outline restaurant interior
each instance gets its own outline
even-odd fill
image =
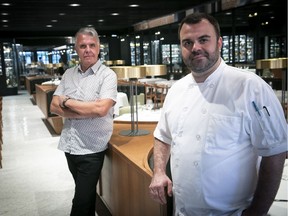
[[[77,5],[68,5],[73,1],[45,1],[41,2],[24,0],[20,2],[6,0],[8,5],[1,4],[0,47],[0,180],[2,174],[4,181],[0,183],[0,190],[6,191],[0,195],[0,215],[51,215],[62,216],[66,214],[64,207],[68,208],[73,187],[64,159],[51,149],[51,142],[55,150],[61,133],[64,119],[50,111],[51,100],[65,70],[78,64],[79,59],[74,48],[74,35],[82,26],[93,26],[98,32],[101,43],[100,59],[118,75],[118,93],[114,113],[114,129],[97,189],[97,215],[102,216],[151,216],[172,216],[172,199],[165,205],[156,204],[149,196],[148,189],[153,172],[153,132],[160,117],[162,107],[167,93],[173,84],[190,72],[183,63],[178,37],[179,22],[188,14],[196,12],[206,12],[212,14],[219,21],[223,40],[221,57],[227,64],[244,69],[260,76],[272,87],[282,106],[288,123],[287,62],[287,0],[238,0],[156,1],[152,3],[140,0],[132,1],[76,1]],[[276,198],[283,201],[275,201],[269,213],[272,216],[287,216],[287,158],[281,184]],[[38,163],[29,168],[32,150],[40,148],[47,161],[45,165]],[[18,178],[24,174],[19,168],[28,170],[29,176],[25,181],[34,183],[36,188],[19,188],[11,193],[11,188],[18,188],[19,183]],[[51,171],[47,164],[56,162],[62,165]],[[24,193],[34,200],[32,204],[27,206]],[[39,182],[48,185],[49,199]],[[33,179],[33,173],[39,171],[42,179]],[[18,203],[19,208],[12,208],[13,199]],[[52,189],[59,181],[58,176],[61,180],[57,190]],[[45,169],[54,174],[46,175]],[[55,161],[51,161],[52,155],[56,155]],[[27,160],[21,166],[19,160]],[[24,146],[18,146],[23,140]],[[57,198],[56,193],[63,195]],[[15,155],[20,159],[15,161]]]

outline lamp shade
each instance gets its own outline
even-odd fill
[[[287,58],[273,58],[271,59],[267,59],[257,60],[256,63],[256,68],[259,69],[280,69],[287,68]]]
[[[125,65],[125,60],[114,60],[113,63],[115,66],[120,66],[121,64],[121,66]]]
[[[103,63],[108,66],[113,65],[113,61],[112,60],[108,60]]]
[[[141,78],[145,77],[145,69],[143,67],[137,66],[111,66],[113,67],[109,67],[117,74],[118,79],[124,79],[137,78]]]
[[[166,75],[167,73],[167,66],[165,65],[141,65],[143,66],[139,66],[145,68],[146,74],[146,76],[157,76]]]

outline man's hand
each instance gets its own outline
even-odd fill
[[[154,174],[151,183],[149,187],[150,191],[150,195],[153,200],[163,205],[167,203],[166,195],[170,196],[171,197],[173,193],[172,192],[172,182],[166,174]]]

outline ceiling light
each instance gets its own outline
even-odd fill
[[[8,3],[3,3],[0,5],[5,6],[10,6],[12,4]]]
[[[77,3],[71,3],[73,4],[69,4],[69,6],[74,7],[79,7],[81,5]]]
[[[9,21],[7,20],[2,20],[3,23],[7,23]]]
[[[54,27],[51,25],[46,25],[47,29],[48,28]]]
[[[9,15],[9,13],[7,13],[3,12],[3,13],[0,14],[4,16]]]
[[[129,7],[139,7],[139,5],[137,4],[133,4],[129,5]]]
[[[254,14],[249,14],[249,17],[256,17],[258,15],[256,11]]]
[[[112,16],[118,16],[120,14],[118,13],[111,13]]]
[[[54,23],[58,22],[58,20],[51,20],[51,22],[55,22]]]
[[[99,19],[98,22],[104,22],[104,19]]]
[[[64,13],[59,13],[60,17],[61,16],[67,15]]]

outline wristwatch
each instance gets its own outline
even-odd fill
[[[65,105],[68,100],[72,98],[68,97],[67,97],[63,100],[62,105],[62,107],[67,109],[68,107]]]

